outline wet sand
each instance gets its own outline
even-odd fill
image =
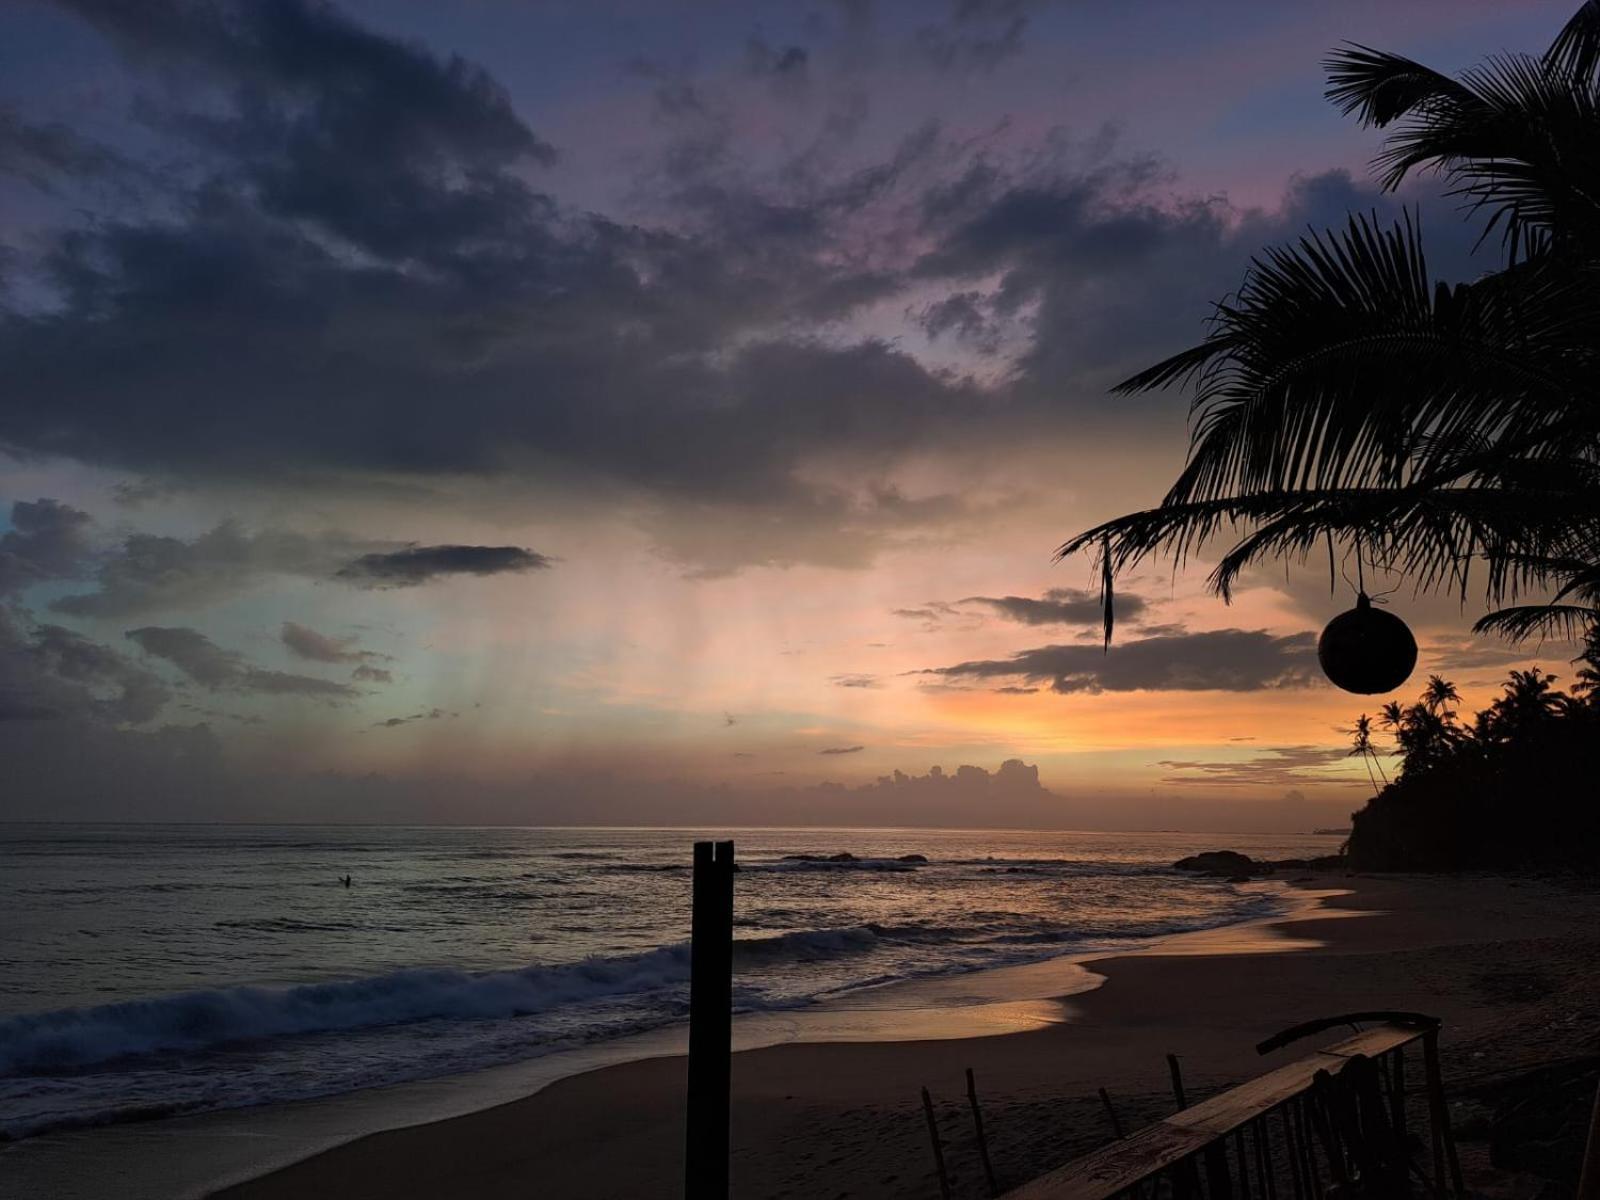
[[[924,1197],[937,1194],[919,1096],[923,1084],[935,1095],[957,1197],[985,1195],[966,1108],[964,1070],[976,1070],[996,1171],[1012,1186],[1110,1138],[1096,1088],[1107,1086],[1130,1128],[1170,1110],[1165,1054],[1179,1053],[1192,1100],[1305,1051],[1304,1046],[1264,1059],[1252,1051],[1257,1040],[1303,1019],[1366,1008],[1412,1009],[1442,1016],[1445,1077],[1451,1087],[1596,1051],[1600,1038],[1600,896],[1559,883],[1493,878],[1321,877],[1299,878],[1301,888],[1350,890],[1324,897],[1325,911],[1267,925],[1184,937],[1151,952],[1088,963],[1104,985],[1085,992],[1083,968],[1064,962],[1017,969],[999,985],[1020,992],[989,1013],[1002,1034],[953,1039],[948,1018],[925,1040],[781,1044],[738,1053],[733,1067],[733,1173],[739,1197]],[[681,1194],[684,1059],[675,1055],[609,1067],[562,1080],[527,1098],[451,1119],[367,1136],[216,1194],[231,1200],[337,1195],[347,1200],[440,1197],[648,1197]],[[1470,1170],[1485,1171],[1484,1154],[1469,1141],[1463,1148]],[[843,1035],[901,1017],[881,1011]]]

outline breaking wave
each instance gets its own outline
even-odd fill
[[[0,1074],[32,1074],[89,1067],[123,1058],[166,1052],[191,1052],[230,1044],[291,1035],[353,1030],[434,1019],[475,1019],[523,1016],[567,1004],[625,993],[642,992],[688,980],[689,948],[682,943],[633,956],[595,958],[572,964],[478,974],[449,969],[410,969],[373,977],[284,988],[242,987],[194,991],[107,1005],[67,1009],[0,1020]]]
[[[278,1037],[355,1030],[441,1019],[464,1020],[520,1017],[607,997],[649,993],[687,983],[691,956],[685,942],[634,955],[592,958],[574,963],[477,974],[453,969],[409,969],[371,977],[279,988],[245,987],[199,990],[110,1004],[0,1018],[0,1076],[37,1074],[89,1068],[121,1059],[172,1052],[192,1052]],[[936,944],[966,932],[946,927],[865,925],[742,938],[734,943],[734,961],[750,966],[821,961],[867,952],[885,942]]]

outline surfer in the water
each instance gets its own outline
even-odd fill
[[[351,875],[347,874],[340,879],[344,887],[348,889],[351,885],[352,879]]]

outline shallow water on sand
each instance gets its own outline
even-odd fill
[[[687,1010],[690,830],[0,826],[0,1129],[16,1137],[45,1129],[320,1095],[525,1059],[678,1022]],[[891,982],[1115,948],[1269,915],[1279,902],[1269,891],[1170,872],[1173,859],[1223,842],[1262,858],[1328,853],[1328,837],[876,830],[751,830],[738,833],[736,1005],[754,1013],[796,1009]]]

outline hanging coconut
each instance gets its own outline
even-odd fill
[[[1391,613],[1374,607],[1366,593],[1360,592],[1355,607],[1333,618],[1323,630],[1318,643],[1318,658],[1325,675],[1339,688],[1357,694],[1370,695],[1391,692],[1405,682],[1415,667],[1418,651],[1414,637],[1403,620]]]

